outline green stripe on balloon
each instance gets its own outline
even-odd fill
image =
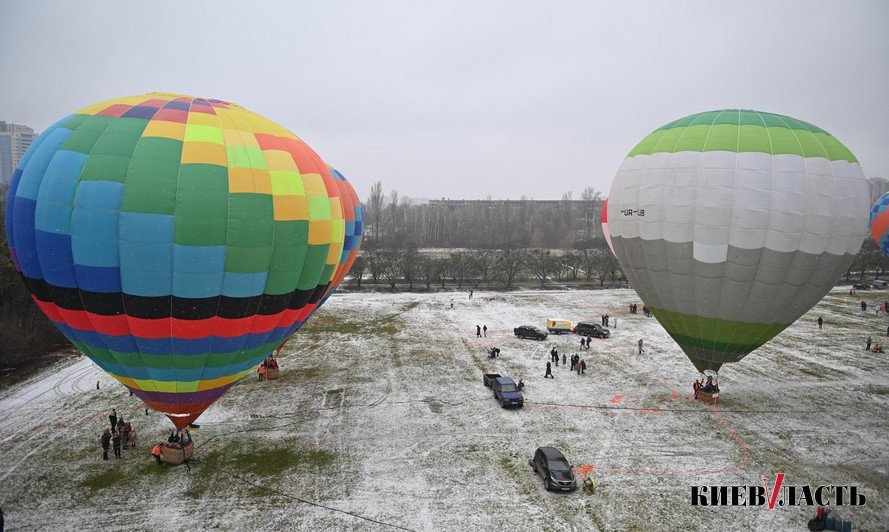
[[[628,157],[658,153],[673,153],[683,151],[700,151],[759,152],[773,155],[790,154],[806,157],[823,157],[833,161],[858,162],[854,155],[834,137],[816,126],[787,117],[762,113],[742,112],[740,119],[737,111],[701,113],[667,125],[649,134],[629,153]]]
[[[651,309],[654,315],[665,329],[679,344],[706,350],[748,354],[787,328],[791,324],[781,323],[771,324],[731,321],[690,315],[659,309]]]

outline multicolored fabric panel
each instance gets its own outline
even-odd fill
[[[288,335],[293,333],[330,290],[342,264],[344,244],[353,236],[356,205],[353,190],[302,141],[280,125],[229,102],[162,93],[110,100],[78,111],[48,128],[33,144],[15,171],[7,201],[6,228],[13,260],[39,307],[76,346],[153,408],[166,414],[179,428],[192,421],[237,380],[248,373]]]
[[[884,254],[889,256],[889,211],[889,193],[883,193],[876,201],[872,207],[870,217],[870,231],[872,236]]]
[[[630,152],[617,173],[608,200],[608,222],[613,250],[634,288],[699,370],[718,370],[722,363],[736,362],[774,337],[819,302],[854,260],[866,234],[869,199],[867,182],[856,158],[839,140],[816,126],[783,115],[732,109],[695,114],[672,122],[651,133]]]

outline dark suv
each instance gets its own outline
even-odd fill
[[[538,340],[543,340],[547,338],[548,334],[536,327],[528,325],[523,325],[514,329],[514,335],[521,339],[528,338]]]
[[[571,466],[561,452],[555,448],[551,447],[539,447],[536,451],[533,458],[529,463],[536,473],[540,475],[543,480],[544,486],[547,490],[555,490],[572,491],[577,488],[577,482]]]
[[[584,336],[596,337],[602,339],[610,336],[610,330],[598,324],[578,323],[575,327],[573,332],[579,335]]]

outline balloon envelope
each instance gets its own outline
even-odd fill
[[[856,157],[838,140],[820,128],[786,116],[743,110],[724,110],[691,115],[656,129],[631,151],[617,173],[609,197],[609,222],[615,254],[636,291],[699,370],[718,370],[722,363],[737,362],[790,325],[823,297],[852,263],[866,234],[869,203],[867,183]]]
[[[889,191],[879,197],[872,207],[870,218],[870,231],[872,236],[884,254],[889,257],[889,211]]]
[[[601,215],[601,224],[603,235],[610,250],[614,256],[614,249],[611,238],[611,234],[608,222],[608,200],[607,197],[603,204]]]
[[[8,196],[6,228],[13,260],[38,306],[77,347],[154,409],[166,414],[179,428],[194,420],[239,378],[249,373],[278,344],[297,329],[342,276],[342,258],[347,228],[361,215],[351,185],[333,175],[326,164],[298,137],[274,122],[229,102],[162,93],[109,100],[83,109],[54,124],[35,140],[15,171]]]

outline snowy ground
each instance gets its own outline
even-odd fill
[[[21,383],[0,387],[0,500],[9,530],[157,529],[178,528],[341,530],[624,530],[804,530],[813,508],[703,508],[690,506],[691,484],[762,485],[761,477],[785,472],[787,484],[856,484],[867,495],[867,506],[841,510],[862,530],[885,530],[889,525],[889,356],[864,352],[865,337],[885,335],[889,319],[857,310],[857,302],[839,289],[767,346],[721,372],[722,395],[717,410],[689,399],[694,368],[654,319],[627,315],[627,304],[639,299],[632,290],[491,293],[477,292],[471,301],[463,294],[346,294],[334,296],[284,350],[280,380],[268,383],[243,380],[199,419],[197,462],[189,469],[156,466],[147,450],[171,425],[160,414],[145,415],[139,402],[82,356],[61,360]],[[543,326],[547,317],[595,321],[605,312],[619,320],[612,337],[581,353],[590,367],[582,377],[559,365],[553,380],[541,378],[551,346],[571,356],[579,339],[571,334],[539,342],[514,339],[511,328],[525,323]],[[600,486],[596,495],[547,493],[526,463],[536,447],[547,443],[561,448],[573,463],[592,471]],[[119,461],[103,462],[98,438],[112,406],[137,424],[141,445]],[[526,408],[516,411],[502,410],[482,383],[483,369],[526,380]],[[503,350],[500,360],[488,361],[484,349],[495,344]],[[488,339],[475,339],[475,324],[488,325]],[[861,296],[873,305],[888,292],[870,292]],[[647,353],[637,356],[634,344],[644,337]],[[819,315],[826,319],[823,332],[814,323]]]

